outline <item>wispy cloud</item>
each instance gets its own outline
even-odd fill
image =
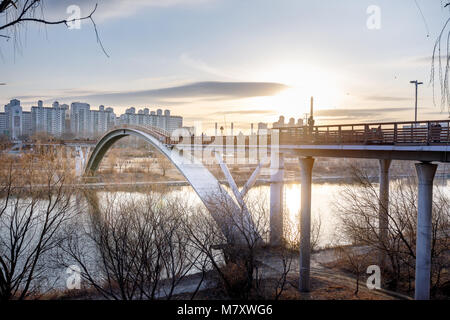
[[[259,82],[197,82],[184,85],[154,89],[135,91],[109,92],[102,92],[68,96],[64,91],[61,95],[51,98],[55,100],[70,101],[81,100],[93,103],[115,105],[130,105],[154,103],[160,103],[168,100],[173,105],[173,99],[198,100],[209,100],[213,99],[230,100],[264,96],[272,96],[289,87],[281,83]],[[27,99],[31,99],[31,96],[26,96]],[[34,99],[41,99],[39,96]]]
[[[66,11],[69,6],[76,5],[80,7],[83,15],[86,15],[92,11],[96,3],[98,3],[98,8],[95,17],[99,21],[103,21],[111,18],[124,17],[132,15],[137,12],[142,8],[147,7],[168,7],[180,5],[195,5],[215,1],[213,0],[100,0],[96,1],[88,0],[47,0],[45,3],[49,17],[55,19],[68,16]]]
[[[433,60],[432,54],[428,56],[424,56],[418,57],[411,59],[414,62],[420,65],[430,65],[430,67]],[[446,63],[446,61],[448,57],[443,55],[439,56],[440,55],[437,55],[434,57],[435,63],[438,63],[440,57],[442,63]]]
[[[375,96],[367,96],[363,97],[364,100],[373,101],[383,102],[396,101],[407,101],[411,100],[411,97],[407,97],[391,96],[379,96],[373,95]]]
[[[212,115],[256,115],[273,114],[277,112],[274,110],[235,110],[233,111],[221,111],[212,113]]]
[[[180,57],[180,61],[185,65],[193,69],[195,69],[203,72],[209,74],[221,77],[229,78],[233,77],[223,71],[213,67],[209,65],[203,61],[202,60],[191,57],[188,53],[183,53]]]
[[[411,110],[411,108],[388,108],[366,109],[363,108],[359,109],[324,109],[315,111],[315,115],[319,117],[326,117],[333,118],[333,120],[345,120],[356,119],[360,118],[363,119],[367,119],[371,117],[375,117],[378,119],[382,116],[386,114]]]

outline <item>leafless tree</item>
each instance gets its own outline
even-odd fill
[[[141,161],[142,167],[147,174],[150,174],[151,168],[153,167],[154,163],[153,159],[149,158],[146,158]]]
[[[300,247],[300,230],[299,225],[300,217],[301,211],[292,216],[284,215],[284,229],[286,245],[294,250],[298,252]],[[320,216],[320,212],[316,212],[319,213],[313,219],[311,225],[311,237],[310,241],[311,251],[316,251],[320,249],[320,241],[322,234],[322,221]]]
[[[19,40],[21,28],[26,24],[33,23],[44,25],[64,25],[68,27],[71,22],[88,20],[92,23],[98,43],[105,55],[109,57],[102,44],[95,21],[93,17],[97,9],[97,3],[89,15],[75,19],[70,20],[66,19],[52,20],[45,19],[45,0],[0,0],[0,17],[3,21],[0,24],[0,37],[8,40],[12,38],[16,45]]]
[[[158,152],[156,153],[157,161],[157,162],[162,172],[162,174],[165,178],[167,170],[169,170],[173,166],[169,159],[162,154]]]
[[[23,299],[39,295],[41,293],[39,287],[48,277],[47,258],[50,251],[54,249],[60,239],[58,235],[62,225],[69,221],[77,211],[76,203],[72,200],[74,192],[71,186],[71,176],[65,169],[61,161],[32,155],[24,156],[19,159],[6,157],[1,158],[0,178],[0,299],[4,300],[13,299]]]
[[[229,204],[229,199],[222,194],[218,194],[207,201],[211,215],[203,211],[198,211],[191,215],[185,227],[195,248],[203,253],[209,258],[210,266],[215,272],[223,289],[228,297],[233,298],[248,299],[252,297],[278,299],[284,290],[287,283],[287,276],[291,269],[293,255],[291,249],[288,245],[277,248],[271,248],[268,244],[270,231],[267,198],[262,194],[253,194],[244,198],[245,206],[239,205],[237,212],[235,206]],[[265,264],[266,259],[271,259],[279,268],[273,268]],[[247,218],[247,213],[251,213],[252,221],[251,224]]]
[[[157,193],[149,192],[144,199],[126,200],[112,196],[105,200],[106,205],[101,209],[96,199],[90,201],[93,210],[89,221],[80,221],[77,230],[85,230],[81,232],[72,232],[61,246],[60,263],[66,266],[73,264],[78,265],[81,269],[81,276],[86,283],[105,298],[110,299],[171,299],[175,293],[175,290],[191,271],[202,265],[201,254],[190,249],[190,238],[185,236],[184,229],[180,226],[184,225],[184,210],[179,202]],[[90,193],[87,193],[86,197],[96,197]]]
[[[346,269],[352,273],[356,277],[355,282],[355,290],[354,294],[358,295],[359,291],[361,276],[366,272],[368,265],[368,257],[374,254],[374,250],[369,247],[357,247],[357,248],[350,246],[341,246],[336,249],[339,261],[344,264],[344,269]]]
[[[378,188],[361,170],[354,168],[356,185],[350,185],[345,189],[336,205],[340,220],[338,231],[348,244],[360,246],[367,246],[379,252],[384,253],[387,258],[387,264],[384,271],[386,281],[389,288],[396,289],[404,282],[408,285],[407,291],[412,290],[412,284],[414,277],[416,241],[417,206],[417,183],[414,179],[407,180],[403,179],[391,182],[390,198],[389,207],[387,208],[389,225],[387,238],[380,237],[378,226],[379,199]],[[443,270],[449,265],[448,252],[450,237],[450,211],[448,195],[441,191],[439,187],[435,186],[433,203],[432,246],[432,286],[435,291],[442,281]]]
[[[443,26],[435,42],[432,55],[430,82],[433,88],[433,100],[436,105],[435,92],[436,81],[438,81],[440,96],[440,103],[441,109],[446,107],[450,115],[450,92],[449,88],[450,54],[450,16]],[[444,8],[448,7],[450,3],[445,3]]]

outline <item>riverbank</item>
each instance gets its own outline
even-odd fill
[[[361,284],[359,292],[355,295],[355,279],[343,272],[326,266],[330,263],[337,260],[333,248],[317,251],[311,255],[311,293],[299,293],[298,288],[298,278],[299,272],[298,253],[292,252],[289,258],[291,262],[291,268],[286,278],[286,283],[279,298],[281,300],[387,300],[410,299],[409,297],[396,293],[384,290],[370,290],[365,286],[365,282]],[[193,274],[185,277],[176,288],[171,298],[177,300],[217,300],[228,299],[221,287],[220,283],[214,271],[209,271],[204,274],[200,273]],[[259,271],[262,276],[261,281],[265,283],[259,294],[272,295],[275,288],[272,284],[279,280],[280,275],[283,271],[278,252],[270,249],[262,252],[258,257]],[[86,288],[79,290],[53,291],[42,297],[48,300],[101,300],[105,299],[93,289]],[[166,299],[165,294],[160,294],[156,299]]]
[[[95,189],[110,188],[111,186],[124,187],[137,187],[162,186],[191,186],[186,180],[168,180],[164,181],[158,180],[152,181],[141,181],[119,182],[115,181],[111,182],[88,182],[75,185],[84,188]],[[354,183],[354,178],[350,176],[322,176],[314,177],[313,175],[312,182],[315,183],[325,183],[348,184]],[[255,186],[268,185],[271,183],[270,178],[262,178],[256,180]],[[301,183],[300,179],[294,178],[283,179],[285,184],[299,184]],[[415,177],[410,175],[394,175],[390,176],[391,180]],[[450,173],[448,174],[436,175],[435,179],[450,179]],[[243,179],[234,180],[238,186],[242,186],[248,181]],[[374,176],[369,179],[372,183],[378,181],[378,177]],[[228,181],[224,179],[217,180],[222,184],[228,185]]]

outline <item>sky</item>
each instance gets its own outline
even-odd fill
[[[433,103],[433,89],[430,83],[431,57],[436,39],[450,14],[449,8],[443,9],[443,0],[320,0],[103,0],[94,1],[58,0],[45,0],[44,15],[49,19],[68,18],[67,8],[71,5],[79,6],[82,16],[88,15],[98,2],[94,17],[102,43],[109,57],[105,55],[97,42],[92,24],[87,20],[77,29],[69,29],[65,26],[46,26],[29,24],[22,28],[17,42],[0,39],[0,84],[0,106],[14,98],[20,99],[26,111],[40,99],[48,106],[57,99],[60,103],[87,102],[95,109],[101,104],[115,109],[117,115],[129,107],[172,110],[172,114],[182,115],[187,126],[199,121],[206,129],[218,122],[222,125],[234,122],[236,128],[247,130],[251,123],[276,121],[279,116],[302,118],[309,112],[310,96],[314,96],[316,124],[404,121],[414,120],[414,86],[409,82],[416,79],[425,83],[419,89],[419,120],[447,119],[449,115],[446,108],[442,111],[438,89],[436,93],[437,103]],[[379,8],[379,15],[373,15],[372,6]]]

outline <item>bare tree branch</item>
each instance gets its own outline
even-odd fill
[[[0,31],[4,31],[14,33],[13,37],[7,34],[0,34],[1,38],[11,39],[17,37],[17,27],[27,23],[34,23],[46,25],[64,25],[69,27],[69,24],[74,22],[88,20],[92,23],[96,37],[96,40],[104,54],[108,57],[110,56],[106,51],[99,35],[98,29],[93,17],[99,5],[96,3],[94,8],[89,15],[80,18],[68,20],[69,19],[62,19],[53,21],[45,19],[44,17],[36,17],[35,13],[38,8],[42,8],[43,4],[43,0],[29,0],[12,2],[12,0],[2,0],[0,3],[0,14],[5,13],[6,21],[2,26],[0,23]],[[14,12],[18,14],[9,21],[8,22],[8,17],[13,15]],[[23,5],[18,4],[23,1]]]

